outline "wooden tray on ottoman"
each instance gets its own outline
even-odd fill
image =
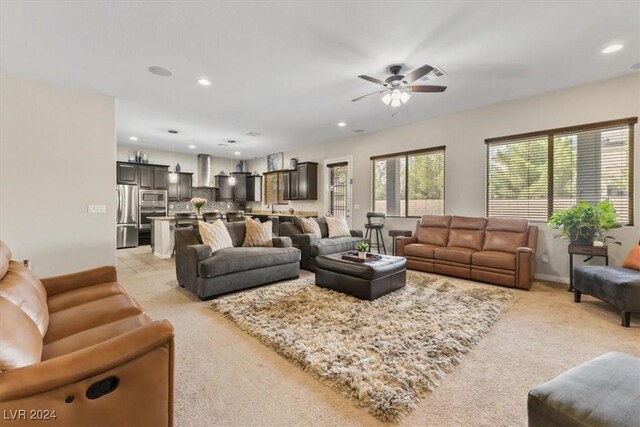
[[[366,262],[377,261],[382,259],[383,258],[379,255],[371,253],[366,254],[367,258],[365,259],[359,257],[357,252],[347,252],[342,255],[342,259],[350,261],[362,263]]]

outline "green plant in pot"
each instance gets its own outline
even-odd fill
[[[560,237],[568,239],[572,244],[579,245],[593,245],[595,241],[602,242],[603,245],[610,243],[621,245],[613,236],[608,235],[608,231],[614,228],[619,228],[618,218],[613,205],[608,199],[596,204],[592,204],[587,202],[581,202],[568,209],[554,212],[549,220],[548,225],[561,231]]]
[[[369,249],[369,244],[365,242],[357,242],[355,246],[356,251],[358,251],[358,254],[359,258],[366,259],[366,254]]]

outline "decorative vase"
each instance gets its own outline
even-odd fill
[[[201,214],[201,207],[196,207],[196,211],[198,216],[202,215]]]
[[[296,158],[291,158],[290,161],[290,170],[295,170],[297,167],[298,162]]]
[[[367,257],[367,252],[363,251],[359,251],[358,253],[358,257],[361,259],[366,259]]]

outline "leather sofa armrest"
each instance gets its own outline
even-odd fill
[[[404,256],[404,247],[409,244],[417,243],[417,237],[413,236],[414,237],[403,237],[401,236],[396,238],[396,256]]]
[[[209,245],[201,244],[196,245],[191,245],[186,247],[187,252],[189,257],[194,257],[197,262],[207,258],[211,257],[212,253],[212,249]]]
[[[311,246],[316,246],[318,243],[318,237],[313,234],[296,234],[291,237],[293,245],[300,249],[301,253],[301,268],[307,269],[310,268],[311,262]]]
[[[350,230],[351,237],[358,237],[362,238],[364,235],[362,231],[360,230]]]
[[[292,247],[292,240],[290,237],[282,236],[281,237],[277,237],[273,238],[273,246],[277,248],[287,248]]]
[[[535,250],[528,247],[518,247],[516,251],[516,287],[523,289],[530,289],[533,282],[535,271]]]
[[[104,266],[80,272],[40,279],[47,292],[47,296],[51,296],[84,287],[104,283],[117,281],[117,273],[114,266]]]
[[[58,389],[114,369],[146,354],[159,347],[166,346],[169,352],[169,363],[173,365],[173,346],[174,328],[168,320],[159,320],[98,344],[55,358],[39,363],[8,371],[2,373],[2,381],[0,381],[0,403],[25,398]],[[167,371],[171,376],[174,368],[167,365]]]

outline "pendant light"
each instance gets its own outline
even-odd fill
[[[174,171],[170,172],[168,176],[168,181],[171,183],[177,183],[179,179],[179,177],[174,168]],[[175,141],[172,137],[172,164],[175,163]],[[174,130],[169,130],[168,132],[173,135],[179,134],[178,133],[178,131]]]

